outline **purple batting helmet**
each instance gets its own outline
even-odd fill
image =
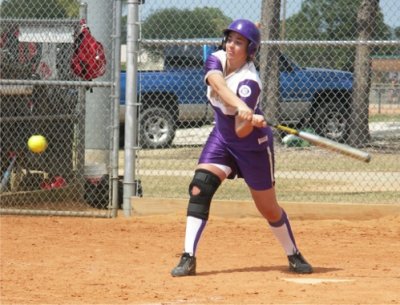
[[[260,32],[256,25],[252,22],[248,20],[244,19],[237,19],[230,24],[223,32],[225,36],[225,41],[229,32],[232,31],[236,32],[240,34],[250,41],[248,46],[247,53],[249,57],[253,57],[257,51],[260,45],[261,41]]]

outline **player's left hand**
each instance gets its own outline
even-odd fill
[[[263,115],[255,114],[253,114],[251,124],[255,127],[259,128],[264,127],[268,126],[267,125],[266,121]]]
[[[252,120],[253,114],[253,110],[250,108],[243,102],[242,104],[237,107],[236,114],[234,115],[236,115],[243,120],[251,122]]]

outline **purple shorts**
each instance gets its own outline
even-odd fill
[[[273,140],[272,131],[268,136],[268,141],[265,149],[249,150],[238,149],[225,143],[212,131],[205,145],[199,158],[199,163],[213,163],[228,166],[232,169],[232,173],[228,177],[228,179],[232,179],[236,177],[240,178],[244,178],[248,186],[255,190],[264,190],[272,188],[274,184],[274,159]]]

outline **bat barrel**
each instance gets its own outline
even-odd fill
[[[331,150],[354,158],[368,163],[372,159],[369,153],[363,151],[345,144],[339,143],[323,137],[303,131],[299,131],[298,136],[317,146],[324,147]]]

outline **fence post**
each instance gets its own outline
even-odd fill
[[[85,144],[85,164],[100,165],[99,168],[108,169],[104,174],[108,174],[110,145],[109,142],[109,125],[105,120],[110,118],[110,107],[111,87],[105,87],[103,88],[94,88],[86,93]],[[113,16],[113,1],[105,0],[86,0],[88,9],[87,16],[87,23],[92,34],[96,39],[102,43],[106,52],[106,57],[107,63],[105,75],[95,80],[111,80],[111,62],[112,43],[110,38],[112,34],[112,27],[110,23]]]
[[[115,9],[114,40],[113,38],[114,58],[113,70],[114,74],[113,78],[114,80],[113,95],[114,101],[113,105],[112,121],[113,130],[112,135],[112,152],[110,157],[112,189],[112,217],[117,217],[119,202],[120,201],[118,189],[119,179],[118,170],[119,166],[118,162],[119,162],[119,111],[120,89],[121,52],[121,21],[122,9],[121,0],[115,0],[114,5]]]
[[[136,150],[138,145],[137,140],[138,126],[137,119],[138,115],[137,92],[137,74],[138,52],[139,28],[139,0],[128,0],[127,3],[128,12],[127,21],[127,61],[126,84],[126,102],[125,125],[125,143],[124,176],[123,199],[123,210],[125,216],[131,216],[132,211],[131,206],[131,198],[134,194],[135,182],[135,174]]]

